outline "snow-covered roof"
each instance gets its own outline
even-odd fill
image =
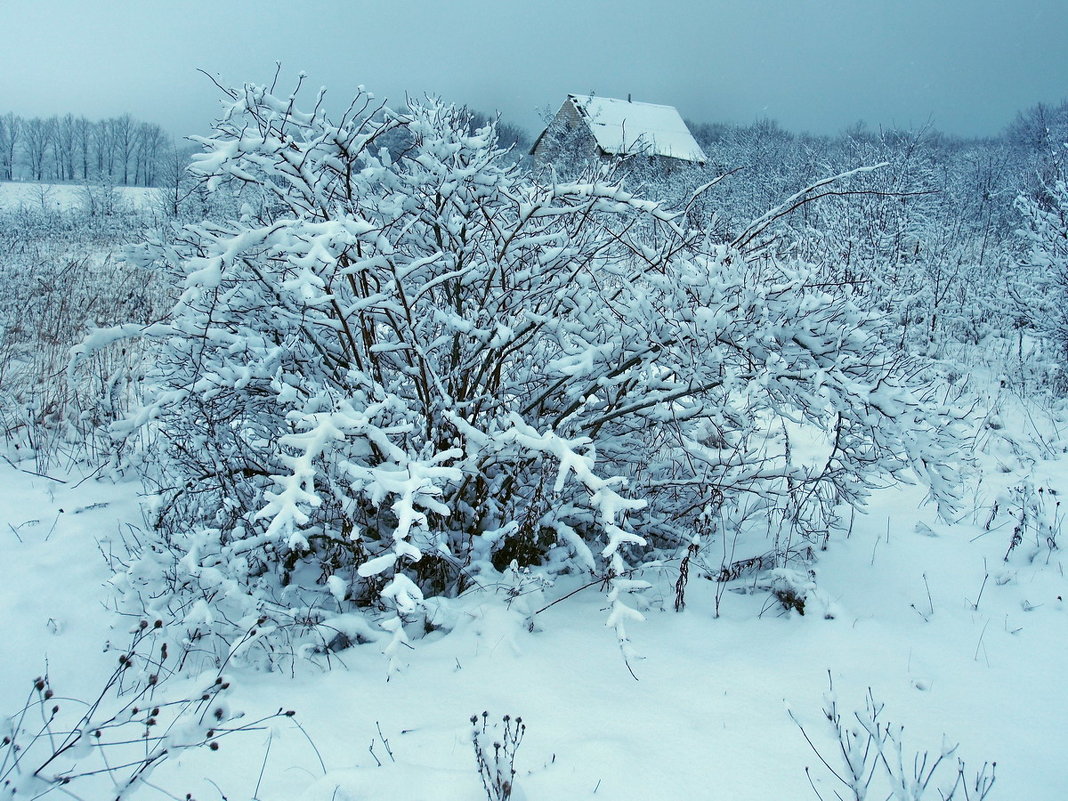
[[[568,98],[588,126],[602,151],[609,154],[642,153],[698,162],[706,162],[706,156],[689,131],[678,111],[671,106],[593,96],[569,94]]]

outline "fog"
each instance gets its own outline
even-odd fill
[[[118,1],[105,4],[72,0],[0,1],[0,110],[27,116],[73,113],[98,118],[127,112],[160,124],[175,135],[205,131],[219,110],[220,92],[199,69],[227,85],[270,82],[280,61],[282,87],[289,87],[303,70],[312,89],[326,85],[334,108],[343,104],[359,83],[398,106],[407,94],[431,93],[485,111],[498,110],[509,120],[535,133],[547,108],[555,109],[569,91],[676,105],[688,120],[744,123],[771,117],[790,130],[833,134],[861,120],[873,127],[913,127],[930,124],[946,132],[967,135],[996,134],[1022,109],[1041,101],[1057,102],[1068,93],[1068,4],[1060,0],[805,0],[667,0],[663,2],[549,0],[529,3],[453,0],[449,2],[205,2],[157,3]]]

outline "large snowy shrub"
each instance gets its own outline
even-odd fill
[[[737,558],[759,555],[773,568],[826,538],[838,503],[859,504],[872,484],[911,469],[930,485],[939,504],[953,503],[951,419],[907,386],[910,365],[886,342],[882,320],[812,282],[805,264],[747,263],[740,253],[681,227],[662,206],[631,196],[602,171],[567,183],[541,183],[501,158],[491,126],[471,134],[461,111],[433,100],[396,115],[361,94],[339,120],[296,110],[293,102],[250,85],[239,92],[194,165],[211,187],[234,182],[259,186],[266,200],[229,222],[186,226],[172,242],[144,246],[140,262],[175,274],[185,289],[167,320],[138,331],[155,343],[154,396],[118,432],[132,442],[157,499],[155,529],[118,581],[128,599],[180,624],[188,647],[222,655],[239,637],[241,650],[277,648],[281,631],[327,650],[377,635],[358,608],[384,609],[395,644],[406,636],[401,622],[448,625],[437,597],[453,595],[512,562],[603,576],[610,582],[613,625],[637,614],[623,600],[641,587],[633,570],[648,559],[680,554],[693,542],[728,541]],[[410,148],[394,160],[376,143],[398,127],[406,129]]]

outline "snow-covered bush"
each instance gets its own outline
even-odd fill
[[[826,538],[838,503],[859,504],[873,483],[913,470],[945,509],[954,503],[954,417],[909,386],[912,364],[890,345],[885,321],[857,306],[845,289],[821,286],[805,263],[747,262],[740,252],[688,229],[659,204],[635,197],[599,170],[567,182],[543,182],[502,160],[491,125],[472,134],[460,110],[433,100],[394,114],[361,93],[336,122],[326,116],[321,95],[309,114],[258,86],[231,92],[229,108],[193,165],[209,186],[255,185],[265,199],[233,220],[185,226],[173,241],[144,245],[135,260],[175,275],[184,291],[167,320],[136,330],[155,345],[154,394],[116,432],[141,446],[134,455],[155,493],[154,526],[117,581],[130,601],[178,623],[189,648],[221,658],[252,619],[269,618],[244,654],[259,648],[274,662],[283,631],[319,653],[380,635],[359,610],[386,610],[392,650],[415,631],[448,625],[447,616],[426,598],[456,594],[512,561],[603,576],[611,584],[611,623],[625,641],[624,620],[639,616],[624,600],[645,586],[633,574],[646,559],[683,554],[693,541],[732,537],[738,557],[766,552],[773,567]],[[402,127],[412,146],[394,159],[377,142]],[[132,334],[134,326],[98,333],[98,342]]]
[[[1031,281],[1024,291],[1031,303],[1031,320],[1033,327],[1057,349],[1059,358],[1055,382],[1061,391],[1068,389],[1068,377],[1065,373],[1063,363],[1068,356],[1068,271],[1068,179],[1060,177],[1047,190],[1043,197],[1023,195],[1018,198],[1017,207],[1024,217],[1025,227],[1022,232],[1031,247],[1026,262]]]

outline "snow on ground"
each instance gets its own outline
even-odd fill
[[[110,573],[97,545],[137,511],[132,486],[80,480],[76,474],[56,481],[15,470],[8,463],[0,462],[0,539],[4,556],[0,563],[0,608],[3,612],[4,659],[0,660],[0,687],[4,687],[4,712],[24,697],[32,679],[48,670],[65,691],[78,695],[92,691],[99,682],[105,663],[110,667],[112,656],[101,655],[111,621],[104,608],[108,595],[105,585]]]
[[[646,623],[629,626],[633,646],[641,656],[629,674],[606,618],[604,594],[594,585],[536,615],[536,632],[527,631],[523,610],[543,607],[581,585],[561,580],[541,595],[522,596],[509,607],[504,589],[487,588],[467,594],[456,631],[416,641],[403,669],[387,679],[386,662],[375,644],[344,650],[329,673],[309,666],[293,676],[232,670],[233,706],[253,717],[293,708],[307,736],[285,717],[270,729],[227,738],[217,752],[188,752],[158,769],[151,781],[180,797],[312,801],[476,801],[486,797],[475,768],[469,717],[486,709],[492,725],[504,714],[521,716],[528,728],[516,758],[517,798],[527,801],[661,799],[814,799],[804,772],[808,765],[824,799],[834,798],[836,787],[786,710],[789,705],[830,764],[837,766],[834,740],[820,712],[829,677],[845,714],[863,708],[866,692],[885,705],[882,719],[903,726],[907,753],[940,750],[944,733],[973,772],[986,761],[997,761],[997,781],[990,799],[1041,801],[1068,798],[1068,765],[1063,758],[1068,699],[1063,687],[1068,641],[1064,550],[1051,550],[1030,530],[1005,562],[1016,514],[1003,502],[987,528],[994,499],[1029,476],[1048,492],[1068,493],[1065,462],[1028,463],[1002,454],[1003,467],[970,497],[971,510],[955,525],[938,523],[916,487],[892,487],[878,493],[847,539],[834,540],[816,565],[820,597],[809,601],[806,616],[783,612],[763,594],[725,593],[720,619],[713,616],[713,583],[692,578],[683,614],[671,611],[675,573],[665,572]],[[0,660],[0,708],[9,713],[21,706],[32,678],[47,670],[60,693],[88,697],[114,667],[116,651],[104,652],[104,641],[127,637],[106,608],[108,570],[100,551],[114,547],[125,527],[140,524],[136,486],[68,476],[60,483],[0,464],[0,602],[5,659]],[[165,798],[147,786],[140,798]]]
[[[67,211],[84,208],[90,205],[86,193],[103,191],[99,185],[69,184],[55,184],[17,181],[15,182],[0,182],[0,210],[13,210],[23,207],[36,210],[57,211]],[[116,186],[114,190],[118,197],[122,206],[131,211],[150,211],[157,203],[159,190],[151,187]]]

